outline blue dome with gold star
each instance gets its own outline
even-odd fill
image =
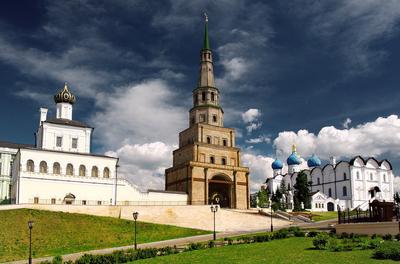
[[[287,159],[287,164],[290,165],[297,165],[301,164],[301,161],[299,157],[296,152],[296,147],[294,144],[292,148],[292,153]]]
[[[279,169],[279,170],[283,168],[283,164],[279,159],[275,159],[275,160],[272,164],[271,166],[273,170],[275,170]]]
[[[317,167],[321,166],[321,161],[314,153],[307,162],[308,167]]]

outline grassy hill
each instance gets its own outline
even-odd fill
[[[8,210],[0,211],[0,262],[24,259],[28,257],[29,243],[29,231],[27,223],[30,219],[34,221],[34,226],[32,232],[33,258],[38,257],[51,256],[96,249],[127,245],[133,244],[133,221],[119,219],[108,217],[102,217],[71,213],[44,211],[25,209],[20,209],[16,210]],[[209,233],[205,231],[165,225],[137,222],[138,234],[138,243],[143,243],[204,234]]]

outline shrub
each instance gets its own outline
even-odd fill
[[[382,236],[383,240],[392,240],[392,235],[391,234],[387,234]]]
[[[208,247],[211,248],[215,247],[215,241],[212,240],[208,242]]]
[[[345,232],[343,232],[340,236],[341,239],[348,238],[349,238],[349,234]]]
[[[373,234],[372,236],[371,234],[371,239],[376,239],[378,237],[377,234]]]
[[[307,237],[316,237],[317,236],[319,232],[315,231],[310,231],[307,233]]]
[[[136,259],[143,259],[155,257],[157,256],[158,250],[154,248],[146,248],[144,249],[138,249],[136,252]]]
[[[300,228],[297,226],[292,226],[288,228],[288,231],[294,233],[298,232],[299,230],[300,232]]]
[[[374,258],[381,259],[385,259],[400,260],[400,242],[396,241],[386,241],[382,243],[375,249],[374,254]]]
[[[331,251],[337,252],[342,251],[343,251],[343,247],[342,246],[338,241],[336,238],[329,238],[328,241],[327,248]]]
[[[298,230],[299,231],[295,231],[294,234],[295,237],[305,237],[306,233],[304,231]]]
[[[60,256],[55,256],[52,260],[52,264],[62,264],[63,262],[62,257]]]
[[[233,241],[230,237],[227,241],[228,241],[228,245],[233,245]]]
[[[327,233],[321,232],[315,236],[313,240],[313,244],[316,249],[326,249],[328,243],[329,235]]]
[[[396,238],[399,242],[400,240],[400,233],[399,233],[395,236],[395,240]]]
[[[187,249],[190,251],[192,250],[196,250],[204,248],[204,245],[201,243],[190,243]]]
[[[69,261],[64,261],[63,264],[73,264],[75,263],[71,260],[67,260]]]
[[[287,229],[282,229],[278,231],[273,234],[273,238],[276,239],[282,239],[287,237],[289,232],[288,231]]]

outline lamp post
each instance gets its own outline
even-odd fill
[[[214,205],[212,204],[210,208],[212,213],[214,214],[214,229],[213,236],[213,240],[216,240],[216,230],[215,219],[215,215],[218,210],[218,205]]]
[[[271,197],[269,203],[270,201],[270,215],[271,229],[270,227],[272,233],[273,231],[273,217],[272,204],[272,200]]]
[[[35,223],[31,220],[28,221],[29,235],[29,256],[28,263],[31,264],[32,264],[32,233],[33,223]]]
[[[134,249],[137,250],[137,239],[136,241],[137,233],[136,223],[139,213],[137,212],[133,212],[134,226]]]

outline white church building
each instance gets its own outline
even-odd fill
[[[374,158],[369,158],[365,159],[360,156],[356,156],[349,161],[342,161],[336,162],[335,158],[331,158],[330,163],[322,167],[321,161],[316,155],[312,155],[307,162],[308,169],[302,170],[308,175],[308,180],[311,184],[311,210],[316,211],[336,211],[339,205],[341,209],[349,208],[352,209],[356,208],[367,209],[369,202],[376,199],[387,201],[393,201],[394,189],[394,177],[391,163],[387,160],[378,161]],[[267,187],[270,193],[275,193],[283,181],[290,191],[285,199],[289,204],[293,204],[293,187],[296,183],[296,179],[300,171],[300,166],[302,162],[296,151],[295,145],[293,146],[292,153],[287,159],[288,173],[282,174],[283,164],[278,158],[272,164],[273,176],[266,181]]]
[[[163,204],[167,203],[174,204],[187,204],[187,194],[161,191],[155,191],[141,192],[137,187],[126,180],[118,177],[118,158],[91,153],[91,143],[93,128],[86,124],[73,119],[73,105],[76,100],[66,83],[64,87],[54,98],[56,105],[56,118],[47,118],[48,109],[40,108],[40,115],[39,126],[37,130],[35,146],[17,145],[7,149],[14,161],[5,163],[12,165],[12,175],[6,188],[10,188],[11,202],[17,204],[64,204],[87,205],[130,205]],[[5,157],[5,150],[0,149],[1,155]]]

